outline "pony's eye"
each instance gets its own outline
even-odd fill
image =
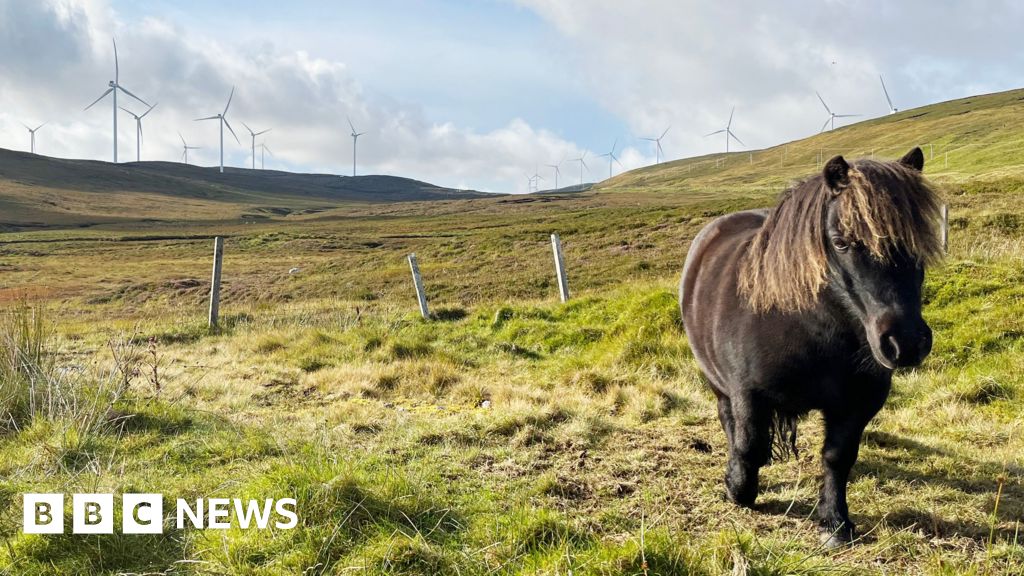
[[[850,243],[844,238],[840,236],[836,236],[831,239],[833,247],[839,252],[843,252],[847,251],[850,247]]]

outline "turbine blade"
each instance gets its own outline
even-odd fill
[[[352,134],[354,134],[356,133],[356,129],[355,129],[353,124],[349,116],[346,116],[346,118],[350,126]]]
[[[671,126],[668,126],[658,139],[659,141],[663,138],[664,138],[667,133],[671,128]]]
[[[891,99],[887,91],[887,89],[884,83],[884,80],[880,74],[879,78],[883,88],[883,91],[887,100],[890,110],[894,109]]]
[[[128,113],[134,117],[137,118],[139,117],[135,115],[135,114],[128,109],[122,106],[117,107]]]
[[[268,146],[263,145],[263,149],[269,154],[273,156],[273,154],[269,148]]]
[[[179,130],[178,134],[183,144],[183,146],[187,147],[187,144],[185,140]]]
[[[119,79],[119,69],[117,49],[116,43],[116,39],[112,38],[114,52],[115,60],[115,84],[117,84]]]
[[[272,130],[273,129],[267,129],[260,132],[258,132],[255,134],[256,136],[264,134]]]
[[[104,98],[104,97],[109,94],[113,91],[113,87],[107,89],[103,94],[84,109],[85,110],[87,110]]]
[[[821,129],[819,132],[820,133],[824,132],[824,131],[828,126],[832,119],[831,117],[827,120],[826,120]]]
[[[832,112],[827,105],[821,96],[816,90],[815,93],[819,99],[823,106],[829,114],[832,114]]]
[[[728,133],[729,137],[730,136],[742,145],[745,146],[745,144],[734,134],[730,131]]]
[[[217,115],[213,116],[195,119],[194,121],[200,121],[207,120],[218,119],[221,117]]]
[[[240,141],[228,122],[225,117],[222,116],[221,119],[229,130],[236,140],[236,142],[240,144]]]
[[[720,129],[722,130],[718,130],[711,133],[706,134],[704,137],[706,137],[717,134],[722,133],[727,131],[724,129]]]
[[[159,103],[155,103],[145,112],[138,118],[140,118],[144,117],[154,109],[158,104]]]
[[[122,88],[119,84],[117,87],[123,92],[134,98],[148,107],[150,106],[149,104],[123,87]]]
[[[250,127],[244,122],[242,122],[242,125],[249,131],[252,136],[255,136],[256,135]]]
[[[226,115],[231,103],[231,102],[233,98],[233,94],[235,87],[233,86],[229,95],[229,98],[226,106],[222,115]]]
[[[21,124],[29,131],[31,132],[34,130],[26,124],[24,123]]]
[[[652,141],[655,142],[659,139],[654,138],[642,137],[640,139],[648,141]]]
[[[836,118],[855,117],[862,116],[859,114],[839,114],[835,115]]]

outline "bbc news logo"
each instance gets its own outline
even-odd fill
[[[234,526],[243,529],[265,529],[270,526],[285,530],[297,527],[296,500],[292,498],[255,500],[219,498],[199,498],[194,501],[179,498],[175,502],[175,525],[178,530],[188,527],[200,529],[228,529]],[[110,534],[114,533],[115,507],[114,494],[87,493],[72,495],[71,534]],[[159,494],[138,494],[129,493],[121,495],[121,532],[125,534],[160,534],[164,532],[163,496]],[[27,534],[65,534],[64,504],[66,495],[59,493],[47,494],[25,494],[23,505],[23,532]]]

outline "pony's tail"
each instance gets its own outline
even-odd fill
[[[773,410],[770,432],[771,442],[771,461],[784,461],[790,458],[797,458],[799,455],[796,443],[797,437],[797,416]]]

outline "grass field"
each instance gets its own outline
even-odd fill
[[[825,552],[810,518],[817,493],[821,428],[816,414],[801,422],[800,458],[767,467],[756,511],[738,509],[722,499],[726,441],[681,329],[674,288],[690,239],[715,215],[770,203],[784,180],[815,171],[814,158],[758,170],[759,154],[678,162],[626,174],[582,194],[359,205],[252,222],[235,217],[185,223],[135,222],[3,234],[0,246],[0,298],[5,315],[0,350],[36,350],[30,372],[0,362],[8,420],[0,444],[0,569],[11,574],[817,574],[1023,574],[1024,568],[1024,221],[1020,208],[1023,156],[1009,143],[994,160],[977,145],[953,175],[927,168],[944,186],[951,213],[950,255],[928,275],[926,316],[935,331],[935,350],[921,368],[899,374],[890,401],[868,429],[850,487],[850,512],[864,537],[852,548]],[[22,492],[162,492],[166,498],[297,496],[300,527],[290,531],[167,529],[162,536],[35,536],[20,533]],[[836,144],[863,151],[892,132],[879,123],[903,122],[898,138],[922,141],[950,131],[1013,143],[1021,137],[1019,122],[993,137],[991,114],[1019,115],[1018,92],[983,98],[967,115],[953,102],[916,119],[911,111],[789,145],[792,151]],[[213,235],[226,236],[221,328],[205,327]],[[548,234],[561,234],[574,299],[558,304]],[[420,320],[404,256],[416,251],[435,318]],[[56,402],[31,404],[10,390],[29,379]],[[947,124],[984,117],[975,128]]]

